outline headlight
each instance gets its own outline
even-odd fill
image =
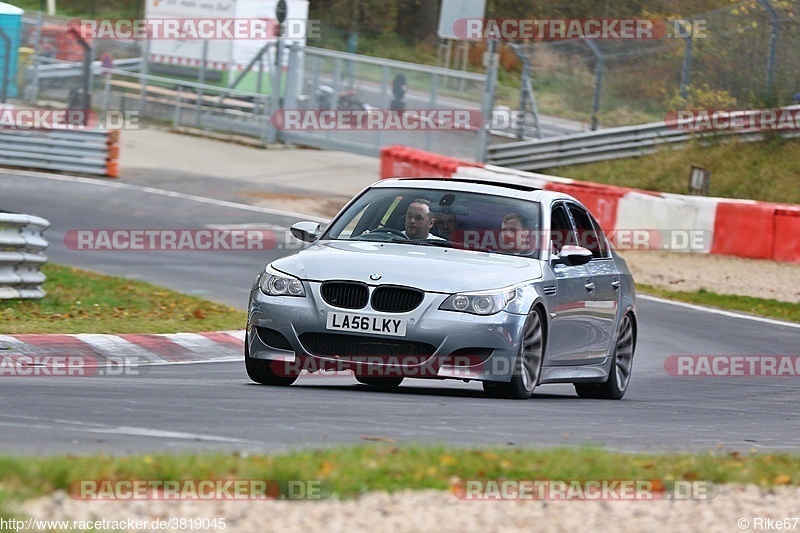
[[[259,284],[260,289],[264,294],[272,296],[290,296],[305,297],[305,291],[302,282],[298,279],[292,276],[274,270],[271,266],[267,266],[266,270],[261,276]]]
[[[439,307],[440,310],[457,311],[480,315],[489,315],[497,313],[505,308],[508,303],[516,297],[516,290],[512,288],[493,291],[470,293],[462,293],[454,294],[447,298]]]

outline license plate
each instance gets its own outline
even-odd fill
[[[399,318],[388,318],[380,316],[350,313],[329,312],[327,316],[327,322],[326,327],[330,330],[361,332],[380,335],[399,336],[406,336],[406,320]]]

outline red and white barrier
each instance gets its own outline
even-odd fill
[[[615,234],[624,234],[630,230],[659,232],[663,235],[694,235],[698,237],[694,246],[668,246],[662,240],[654,240],[654,248],[729,255],[741,257],[800,263],[800,205],[781,204],[753,201],[660,193],[599,184],[487,165],[465,162],[416,149],[399,146],[383,148],[381,155],[381,178],[398,177],[494,177],[521,181],[533,186],[569,194],[581,201],[594,215],[613,240]]]

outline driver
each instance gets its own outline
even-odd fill
[[[431,201],[424,199],[415,199],[408,207],[405,217],[405,229],[404,234],[408,239],[415,240],[433,239],[440,240],[444,240],[439,237],[429,234],[434,222],[430,210]]]
[[[404,233],[407,238],[415,240],[427,239],[430,231],[433,225],[433,220],[431,216],[430,209],[431,202],[425,199],[415,199],[408,207],[405,218],[405,229]]]

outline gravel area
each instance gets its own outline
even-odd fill
[[[772,491],[751,486],[722,486],[718,495],[710,500],[654,501],[460,501],[450,492],[425,490],[394,493],[369,493],[355,500],[342,501],[292,502],[270,501],[226,502],[87,502],[71,500],[62,493],[27,502],[22,509],[29,516],[40,519],[99,520],[149,520],[177,518],[225,518],[226,530],[235,533],[250,533],[306,531],[346,532],[357,531],[388,532],[392,533],[426,531],[459,532],[504,532],[536,530],[546,532],[573,531],[607,531],[646,532],[659,530],[719,532],[763,530],[767,519],[776,520],[800,516],[800,487],[779,487]],[[180,529],[127,529],[124,531],[177,531]],[[800,530],[800,524],[790,521],[788,530]]]
[[[797,283],[800,278],[800,264],[740,258],[729,256],[681,253],[658,251],[626,251],[621,254],[627,261],[637,283],[650,285],[666,289],[682,291],[695,291],[702,289],[720,294],[730,294],[772,299],[787,302],[800,303],[800,288]]]

